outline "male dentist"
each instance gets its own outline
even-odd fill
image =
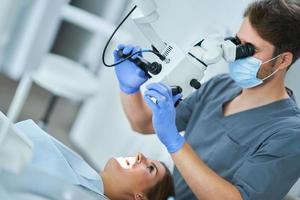
[[[243,44],[250,43],[255,46],[255,52],[253,56],[230,63],[229,68],[229,74],[219,75],[206,82],[200,89],[182,101],[174,109],[174,98],[171,93],[170,88],[162,83],[154,83],[147,85],[144,96],[140,92],[139,88],[147,79],[144,73],[131,62],[127,61],[115,68],[121,91],[121,97],[124,109],[133,130],[146,134],[156,133],[161,142],[166,146],[176,166],[173,174],[176,186],[177,200],[209,199],[236,200],[271,200],[282,199],[296,181],[300,175],[300,111],[294,99],[293,92],[285,86],[284,80],[289,67],[300,57],[300,0],[256,0],[249,5],[244,14],[244,19],[236,36]],[[124,54],[131,54],[137,51],[139,47],[119,45],[118,49],[122,49]],[[151,101],[152,96],[158,100],[156,104]],[[186,132],[183,138],[178,132],[182,131]],[[115,51],[115,60],[120,60]]]

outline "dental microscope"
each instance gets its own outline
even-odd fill
[[[150,62],[140,56],[134,59],[130,58],[134,55],[129,56],[123,55],[120,50],[117,54],[125,60],[128,59],[134,63],[148,74],[153,82],[162,82],[170,86],[173,86],[175,94],[182,91],[183,97],[185,97],[196,89],[198,89],[202,86],[200,82],[204,75],[205,70],[211,65],[219,62],[223,59],[227,62],[232,62],[238,59],[244,58],[253,55],[255,50],[254,46],[251,44],[242,44],[240,40],[235,37],[223,38],[219,36],[210,37],[200,40],[193,44],[189,51],[185,52],[175,44],[163,41],[151,25],[160,18],[157,10],[157,6],[154,0],[133,0],[135,5],[119,26],[125,21],[130,14],[132,15],[132,19],[143,34],[148,39],[151,44],[152,50],[146,50],[143,52],[151,52],[158,56],[160,62]],[[103,63],[105,64],[104,59],[105,49],[103,55]],[[117,31],[118,27],[112,36]]]

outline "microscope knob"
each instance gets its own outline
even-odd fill
[[[157,62],[154,62],[150,64],[150,66],[149,64],[147,69],[151,74],[156,75],[160,73],[162,69],[162,65],[161,64]]]
[[[147,72],[149,72],[154,75],[156,75],[160,73],[162,69],[162,65],[161,64],[157,62],[153,62],[151,63],[146,60],[142,57],[138,56],[139,57],[133,58],[135,59],[129,58],[130,61],[134,63],[146,73],[149,78],[151,78],[151,75]],[[118,56],[122,58],[125,58],[129,55],[124,55],[122,51],[123,50],[119,50],[118,52]]]
[[[182,88],[179,86],[171,86],[172,95],[174,96],[180,93],[182,93]]]
[[[190,82],[190,86],[196,89],[199,89],[201,87],[201,83],[197,80],[196,79],[192,79]]]
[[[172,94],[174,96],[178,94],[182,93],[182,88],[179,86],[171,86]],[[174,103],[174,107],[178,107],[177,106],[180,102],[182,99],[181,98],[179,99]]]

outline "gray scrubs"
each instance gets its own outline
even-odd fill
[[[277,101],[270,104],[244,111],[228,116],[224,117],[223,112],[223,105],[238,95],[242,90],[226,75],[220,75],[213,78],[202,86],[199,90],[181,102],[177,107],[177,117],[176,121],[179,131],[186,131],[185,137],[187,141],[193,148],[204,162],[213,170],[222,177],[236,186],[244,199],[267,200],[271,200],[282,199],[296,181],[300,175],[300,111],[295,102],[292,92],[288,88],[287,90],[291,98]],[[191,200],[196,199],[178,171],[175,167],[174,172],[174,177],[177,196],[176,200]]]

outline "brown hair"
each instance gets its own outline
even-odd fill
[[[275,56],[283,52],[290,52],[293,54],[293,58],[292,65],[300,56],[300,0],[256,0],[248,6],[244,14],[244,17],[248,17],[251,24],[260,36],[261,37],[275,46],[274,56]]]
[[[148,200],[167,200],[168,197],[175,197],[175,190],[174,183],[172,175],[170,171],[162,161],[161,163],[164,167],[166,172],[163,178],[155,185],[146,192]]]

